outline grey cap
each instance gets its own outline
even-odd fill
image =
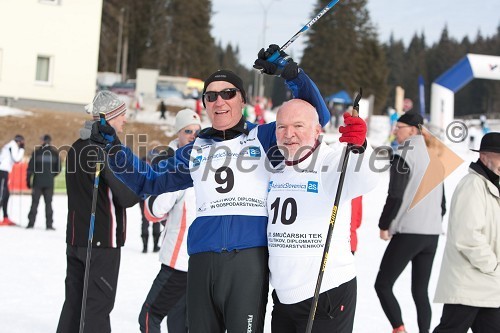
[[[106,120],[108,121],[120,115],[126,111],[126,107],[124,102],[119,99],[117,95],[107,90],[103,90],[98,92],[95,96],[92,102],[85,107],[87,113],[91,113],[94,119],[97,120],[100,118],[100,114],[104,114]]]

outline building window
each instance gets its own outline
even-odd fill
[[[38,82],[42,82],[49,83],[51,79],[50,71],[51,63],[51,57],[47,56],[38,56],[37,58],[36,77],[36,81]]]

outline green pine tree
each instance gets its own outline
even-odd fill
[[[303,57],[301,61],[301,66],[308,73],[318,86],[324,97],[343,89],[352,94],[362,86],[365,98],[371,94],[375,95],[375,111],[380,113],[386,101],[388,91],[386,82],[388,71],[384,53],[377,40],[376,32],[371,22],[366,6],[367,0],[351,0],[338,3],[333,11],[326,14],[310,28]],[[330,1],[326,0],[319,0],[315,6],[314,13],[318,12]]]

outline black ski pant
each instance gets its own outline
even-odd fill
[[[395,234],[390,241],[383,256],[375,284],[376,291],[383,309],[393,328],[399,327],[404,324],[400,307],[392,289],[397,279],[410,261],[412,264],[411,289],[416,308],[417,314],[417,320],[420,332],[429,333],[432,313],[428,295],[428,286],[434,258],[438,243],[439,235],[403,234]]]
[[[187,333],[186,302],[187,278],[187,272],[176,270],[166,265],[162,264],[161,269],[154,281],[143,305],[139,316],[140,332],[157,333],[161,332],[161,322],[167,316],[167,328],[169,333]]]
[[[357,282],[355,278],[337,287],[329,290],[320,294],[312,329],[312,333],[351,333],[353,329],[357,295]],[[282,304],[279,300],[275,291],[272,294],[274,304],[272,314],[271,329],[273,333],[303,333],[306,329],[313,298],[307,299],[298,303],[290,304]]]
[[[120,261],[120,248],[92,248],[86,306],[86,312],[84,330],[85,333],[111,333],[110,314],[114,306],[118,277]],[[61,313],[57,329],[57,333],[66,333],[79,332],[81,310],[84,280],[84,276],[87,248],[85,247],[78,247],[67,245],[67,273],[65,281],[65,301]]]
[[[48,228],[52,227],[53,221],[53,216],[52,201],[54,189],[53,187],[32,187],[32,201],[31,208],[28,215],[28,226],[33,227],[35,223],[40,198],[43,194],[45,204],[45,208],[46,226]]]
[[[149,226],[152,225],[152,234],[153,236],[157,241],[160,236],[161,232],[161,223],[154,223],[147,220],[144,214],[144,200],[141,200],[139,203],[141,211],[142,218],[141,231],[141,236],[144,237],[148,237],[149,235]]]
[[[269,287],[268,272],[268,252],[267,247],[258,247],[219,253],[207,252],[190,255],[189,263],[187,299],[189,333],[222,333],[226,330],[230,333],[263,333],[263,328]]]
[[[7,207],[8,209],[8,202],[10,194],[8,187],[9,173],[6,171],[0,171],[0,199],[1,205],[3,209],[3,213],[4,219],[8,217]]]
[[[466,333],[470,327],[474,333],[496,333],[500,332],[500,308],[485,308],[469,306],[457,304],[444,304],[443,311],[440,323],[434,330],[433,333]]]

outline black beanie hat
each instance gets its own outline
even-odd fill
[[[207,87],[211,82],[218,81],[223,81],[228,82],[234,85],[241,93],[244,103],[246,103],[246,95],[245,91],[243,87],[243,83],[242,79],[233,72],[229,70],[222,69],[217,71],[209,76],[204,82],[203,95],[202,101],[205,108],[205,103],[204,96]]]
[[[419,113],[415,112],[406,112],[402,116],[401,115],[397,121],[398,122],[404,123],[408,125],[417,127],[417,128],[422,125],[423,125],[423,118]]]

